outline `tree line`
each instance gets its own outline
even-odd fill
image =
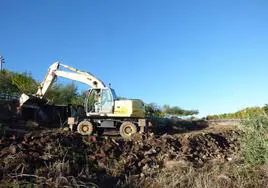
[[[234,113],[226,113],[215,115],[208,115],[207,118],[208,120],[223,119],[245,119],[252,116],[257,116],[263,114],[268,114],[268,106],[267,104],[262,107],[249,107],[238,111]]]

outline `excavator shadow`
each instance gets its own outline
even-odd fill
[[[185,133],[202,130],[208,127],[209,125],[207,121],[203,120],[193,120],[173,119],[169,119],[165,118],[163,119],[151,120],[152,124],[151,131],[155,134],[157,135],[170,134],[170,135],[175,134]]]

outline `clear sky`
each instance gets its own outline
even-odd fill
[[[141,98],[147,103],[154,102],[161,105],[165,104],[176,105],[188,109],[198,109],[201,115],[235,111],[247,106],[263,105],[268,102],[268,0],[209,0],[170,1],[144,0],[105,0],[54,1],[18,0],[0,0],[0,54],[4,56],[6,60],[5,68],[16,71],[30,71],[35,79],[41,80],[45,74],[49,65],[58,60],[65,64],[94,73],[106,83],[112,83],[112,87],[116,89],[118,95],[133,98]]]

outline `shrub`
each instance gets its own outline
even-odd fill
[[[240,138],[242,159],[247,163],[252,165],[263,164],[268,164],[268,115],[264,112],[261,114],[257,115],[255,114],[250,116],[242,123],[241,128],[244,133],[241,139]]]

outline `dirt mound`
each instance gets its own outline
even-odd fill
[[[184,151],[183,153],[186,154],[188,160],[192,162],[196,165],[203,165],[206,161],[211,160],[219,159],[232,160],[232,155],[238,151],[238,144],[237,139],[239,135],[238,131],[229,130],[224,132],[218,133],[204,133],[196,135],[183,141]]]
[[[164,135],[160,136],[150,135],[135,135],[132,140],[127,141],[120,138],[104,137],[100,138],[90,137],[83,137],[74,133],[51,130],[28,134],[22,137],[5,139],[0,146],[0,178],[2,184],[13,182],[37,184],[47,185],[53,187],[68,185],[75,186],[79,185],[86,186],[97,184],[103,187],[105,182],[110,187],[124,181],[125,175],[136,175],[143,176],[156,170],[164,168],[169,161],[185,160],[196,165],[201,165],[210,160],[214,159],[229,160],[237,150],[237,131],[229,130],[219,133],[203,133],[192,135]]]

